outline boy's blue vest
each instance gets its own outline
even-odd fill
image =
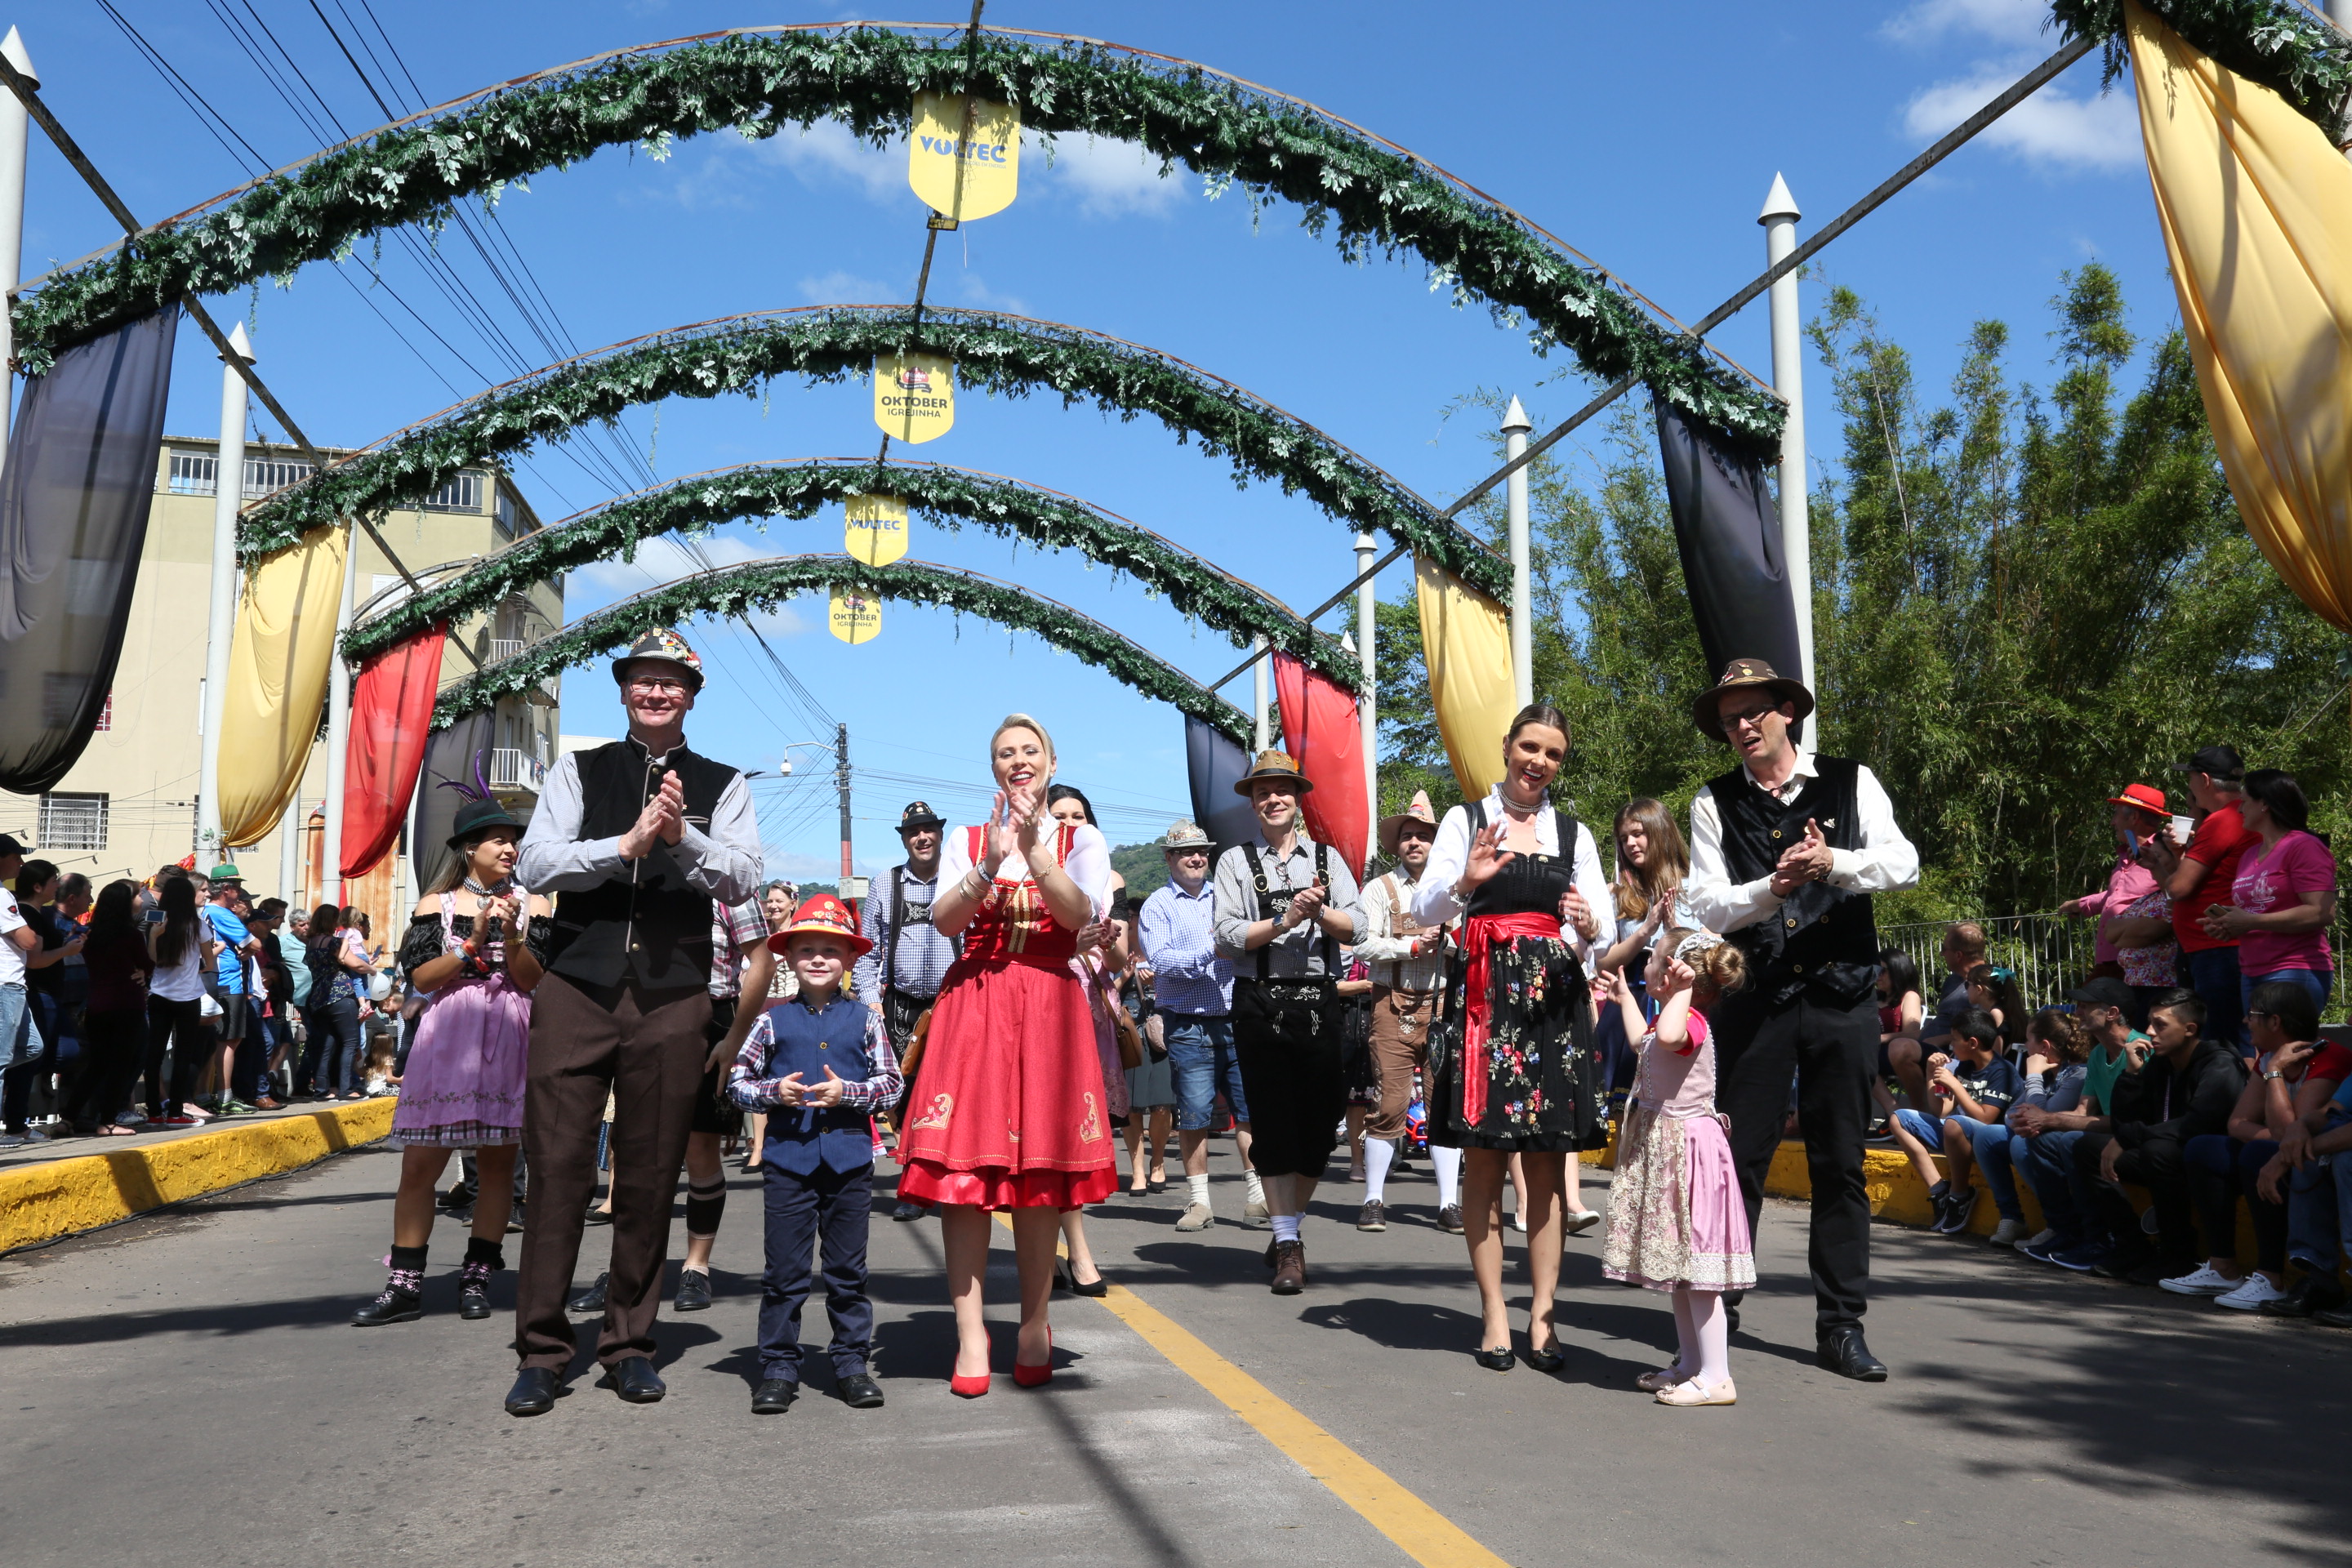
[[[840,995],[816,1013],[793,999],[772,1004],[766,1011],[773,1038],[764,1078],[782,1079],[798,1072],[804,1086],[823,1085],[827,1067],[839,1079],[854,1084],[871,1077],[874,1069],[864,1044],[868,1009],[861,1003]],[[822,1165],[844,1174],[869,1166],[873,1158],[869,1112],[842,1105],[823,1109],[772,1109],[768,1113],[763,1162],[792,1174],[811,1175]]]

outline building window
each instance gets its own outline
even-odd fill
[[[94,726],[94,731],[100,732],[111,731],[111,693],[110,689],[103,702],[101,710]]]
[[[314,466],[307,462],[249,458],[244,463],[243,496],[247,500],[263,499],[309,477],[315,471]]]
[[[478,512],[482,510],[481,500],[482,474],[469,471],[461,473],[426,497],[421,504],[424,510]]]
[[[501,489],[497,492],[496,508],[496,523],[499,532],[511,539],[518,531],[519,509],[511,494]]]
[[[43,850],[103,850],[107,846],[109,796],[104,794],[49,794],[40,796],[37,838]]]
[[[217,489],[217,458],[213,456],[174,452],[169,458],[167,487],[171,493],[195,495],[213,495]]]

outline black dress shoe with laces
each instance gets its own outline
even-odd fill
[[[682,1270],[675,1304],[675,1311],[685,1312],[707,1310],[713,1304],[711,1283],[708,1274],[700,1270]]]
[[[796,1381],[779,1378],[767,1378],[760,1384],[752,1397],[751,1409],[755,1415],[773,1415],[785,1413],[795,1400],[800,1386]]]
[[[394,1286],[388,1286],[379,1296],[354,1312],[351,1320],[352,1326],[381,1326],[415,1321],[422,1317],[421,1297],[419,1293]]]
[[[1862,1382],[1884,1382],[1889,1373],[1886,1366],[1871,1353],[1859,1325],[1846,1325],[1830,1331],[1821,1337],[1817,1348],[1817,1361],[1821,1366],[1840,1375]]]
[[[610,1366],[596,1386],[612,1388],[625,1403],[645,1404],[657,1403],[667,1393],[666,1385],[655,1371],[648,1357],[638,1355],[625,1358]]]
[[[570,1313],[581,1315],[601,1314],[606,1310],[609,1272],[600,1273],[592,1288],[568,1304],[567,1310]]]
[[[2314,1269],[2306,1269],[2284,1296],[2259,1303],[2258,1311],[2264,1315],[2293,1319],[2310,1318],[2315,1313],[2342,1306],[2345,1299],[2340,1288]]]
[[[476,1321],[488,1319],[493,1313],[487,1280],[469,1280],[461,1283],[459,1317],[464,1320]]]
[[[884,1393],[877,1382],[869,1374],[862,1373],[836,1379],[836,1392],[842,1402],[850,1408],[866,1409],[881,1407],[885,1403]]]
[[[557,1398],[567,1392],[558,1370],[546,1368],[524,1367],[506,1397],[504,1407],[509,1415],[524,1417],[545,1414],[551,1409]]]

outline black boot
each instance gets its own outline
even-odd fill
[[[496,1242],[472,1237],[461,1270],[459,1300],[461,1319],[472,1321],[487,1319],[492,1315],[488,1287],[492,1275],[505,1267],[501,1247]]]
[[[390,1272],[385,1289],[377,1298],[356,1311],[351,1321],[353,1326],[380,1326],[415,1321],[422,1316],[421,1288],[427,1248],[393,1247]]]

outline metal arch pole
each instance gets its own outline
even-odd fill
[[[1361,673],[1358,707],[1367,792],[1367,840],[1364,851],[1367,864],[1377,852],[1380,804],[1377,751],[1377,715],[1375,646],[1377,605],[1374,564],[1379,548],[1373,534],[1360,531],[1355,538],[1354,548],[1358,570],[1356,637]]]
[[[11,425],[13,398],[13,324],[5,309],[6,294],[21,281],[22,239],[29,119],[25,103],[12,92],[0,100],[0,461],[4,461]],[[38,78],[16,28],[12,26],[0,44],[0,54],[19,75],[37,86]]]
[[[1791,590],[1800,656],[1799,679],[1818,694],[1814,651],[1802,381],[1802,338],[1797,268],[1780,272],[1769,287],[1769,307],[1775,389],[1786,405],[1778,473],[1778,497],[1784,566]],[[1796,249],[1795,227],[1801,214],[1783,179],[1777,174],[1759,221],[1766,229],[1768,271],[1774,269]],[[1798,729],[1798,743],[1807,743],[1807,730],[1817,742],[1821,728],[1817,714]]]

